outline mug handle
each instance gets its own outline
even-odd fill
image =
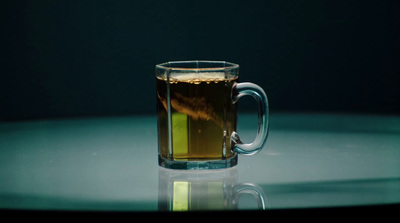
[[[235,104],[243,96],[248,95],[252,96],[257,101],[258,107],[258,127],[257,134],[255,140],[251,143],[246,144],[241,141],[237,132],[233,131],[231,135],[231,139],[235,144],[233,151],[240,154],[247,155],[253,155],[259,152],[263,147],[266,141],[268,135],[269,129],[269,114],[268,99],[266,94],[262,88],[256,84],[247,82],[238,83],[233,87],[237,89],[233,91],[235,95],[232,96],[232,103]]]
[[[265,209],[270,208],[270,203],[266,195],[261,187],[255,184],[247,183],[240,183],[242,184],[235,185],[233,188],[234,192],[233,197],[233,204],[238,204],[239,202],[240,197],[244,194],[251,194],[256,199],[258,206],[258,208],[262,210],[267,210]]]

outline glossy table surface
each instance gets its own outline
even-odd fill
[[[287,114],[271,114],[270,134],[264,149],[254,156],[239,156],[238,166],[226,170],[208,171],[171,171],[157,166],[157,123],[155,115],[141,116],[107,117],[9,122],[0,122],[0,209],[27,210],[151,211],[230,209],[274,209],[351,206],[400,203],[400,117],[392,116],[348,115],[330,114]],[[250,142],[255,135],[256,121],[256,114],[239,114],[238,131],[243,141]]]

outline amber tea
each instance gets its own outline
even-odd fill
[[[159,125],[159,142],[160,156],[167,158],[169,154],[168,145],[172,144],[172,159],[189,161],[194,160],[207,160],[228,158],[233,156],[232,147],[232,143],[230,137],[235,128],[236,118],[236,105],[231,102],[233,86],[236,82],[237,77],[226,79],[223,73],[202,73],[200,74],[192,73],[177,75],[171,75],[169,82],[169,91],[167,89],[167,78],[157,77],[157,93]],[[168,129],[168,107],[167,92],[169,92],[170,98],[171,116],[171,130]],[[168,134],[170,130],[172,142],[170,144]]]

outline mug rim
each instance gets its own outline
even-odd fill
[[[156,68],[165,70],[180,71],[190,71],[188,70],[197,71],[224,71],[231,70],[239,68],[239,65],[237,64],[225,61],[200,60],[188,60],[186,61],[172,61],[166,62],[156,65]],[[184,67],[182,66],[183,64],[187,65],[192,64],[197,66],[189,67]],[[206,64],[210,64],[209,68],[208,66],[203,67]],[[201,63],[202,67],[198,67]],[[216,65],[219,64],[221,65]]]

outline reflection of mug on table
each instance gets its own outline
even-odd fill
[[[171,170],[159,168],[159,211],[180,211],[203,210],[232,210],[237,209],[241,196],[245,194],[251,194],[257,202],[259,209],[265,209],[268,205],[267,197],[261,188],[253,184],[246,183],[244,184],[237,184],[237,178],[238,176],[236,167],[224,170],[218,170],[195,172],[190,171],[188,172]]]
[[[252,83],[238,83],[239,71],[239,66],[234,63],[210,61],[183,61],[179,62],[168,62],[156,66],[157,105],[158,115],[159,165],[170,169],[211,169],[231,167],[237,165],[237,154],[252,155],[261,150],[266,140],[268,132],[268,104],[267,97],[263,89]],[[237,110],[236,105],[237,100],[244,95],[252,95],[259,104],[259,122],[257,134],[254,142],[247,144],[242,143],[236,131]]]

